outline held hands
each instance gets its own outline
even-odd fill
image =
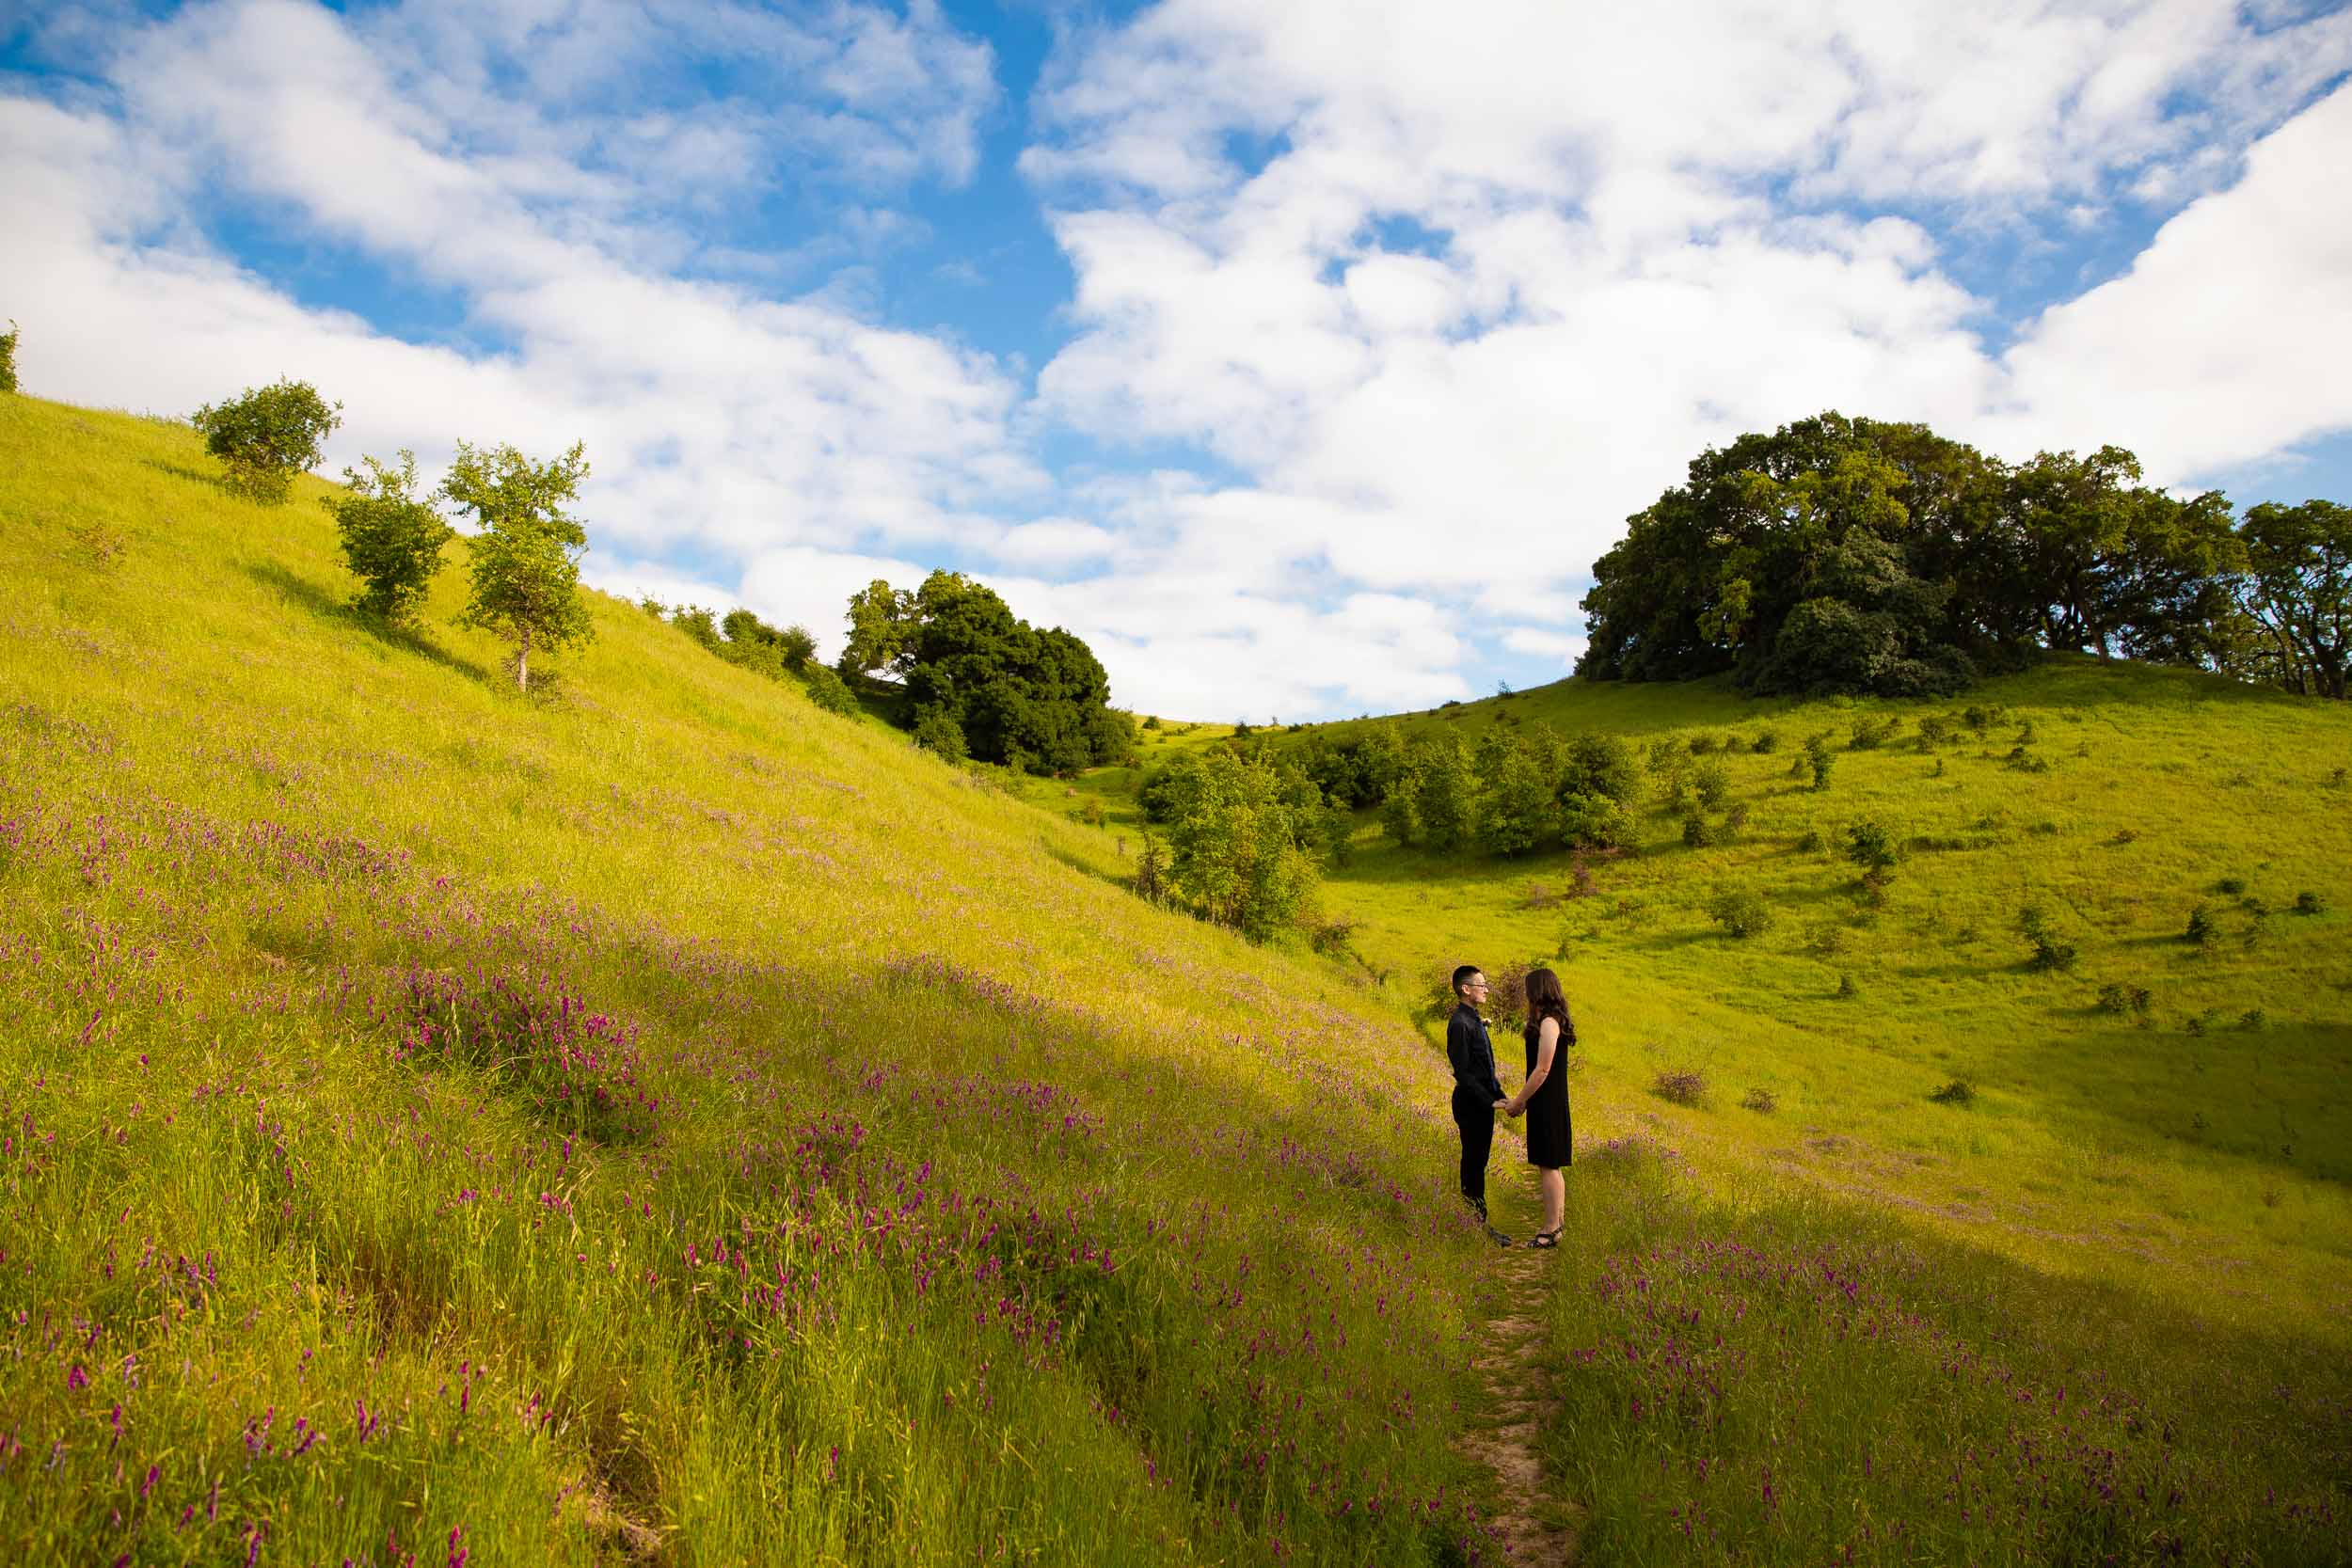
[[[1524,1107],[1517,1099],[1496,1101],[1495,1108],[1498,1114],[1506,1117],[1516,1117],[1523,1113]]]

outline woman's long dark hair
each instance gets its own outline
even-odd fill
[[[1573,1037],[1573,1028],[1560,980],[1554,972],[1548,968],[1536,968],[1527,974],[1524,984],[1529,1030],[1537,1029],[1543,1017],[1549,1016],[1557,1021],[1564,1037]]]

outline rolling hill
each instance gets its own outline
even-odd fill
[[[356,616],[314,480],[277,510],[227,497],[183,425],[0,398],[0,1545],[21,1561],[1465,1562],[1500,1559],[1498,1481],[1474,1459],[1506,1376],[1549,1389],[1529,1425],[1588,1561],[2340,1560],[2351,1441],[2337,915],[2288,911],[2351,858],[2323,762],[2342,721],[2188,681],[2061,668],[1998,693],[2001,741],[2030,718],[2050,771],[2006,770],[1973,740],[1931,758],[1898,742],[1843,759],[1827,796],[1792,793],[1783,752],[1727,758],[1752,814],[1737,842],[1686,853],[1662,820],[1578,897],[1565,863],[1443,863],[1368,844],[1327,897],[1360,922],[1353,958],[1262,949],[1132,897],[1120,778],[1041,788],[938,763],[876,725],[834,718],[613,599],[545,695],[516,697],[492,642],[453,626],[460,573],[446,569],[414,630]],[[1497,965],[1566,949],[1585,1037],[1570,1239],[1552,1275],[1511,1275],[1452,1197],[1443,1062],[1408,1016],[1418,972],[1464,949]],[[1411,722],[1607,721],[1624,730],[1799,733],[1826,710],[1761,711],[1719,692],[1561,689]],[[1970,842],[1911,854],[1882,908],[1857,911],[1829,859],[1784,841],[1899,807],[1907,835]],[[2001,926],[2018,888],[2048,888],[2083,955],[2074,976],[2026,976]],[[1700,928],[1693,890],[1734,877],[1817,912],[1737,946]],[[1513,1279],[1537,1281],[1537,1361],[1500,1375],[1479,1368]],[[2129,1100],[2155,1052],[2213,1085],[2186,1133]],[[2107,974],[2149,977],[2148,1029],[2086,1009]],[[2211,952],[2170,944],[2191,894],[2212,902],[2228,939]],[[1658,1066],[1702,1069],[1715,1102],[1672,1105],[1649,1092]],[[1788,942],[1814,920],[1851,931],[1832,965]],[[2223,874],[2275,910],[2249,949]],[[1931,1104],[1924,1091],[1964,1069],[1975,1104]],[[2284,1111],[2291,1151],[2259,1148],[2262,1117]],[[1089,790],[1115,809],[1104,827],[1069,819]],[[1727,1103],[1750,1085],[1778,1089],[1769,1116]]]

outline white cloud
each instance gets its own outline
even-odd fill
[[[2352,150],[2352,86],[2345,86],[2265,139],[2248,156],[2245,175],[2233,187],[2202,198],[2167,223],[2126,275],[2045,312],[2009,354],[2014,404],[1991,426],[2007,444],[2125,445],[2144,457],[2153,479],[2172,483],[2222,466],[2263,457],[2306,438],[2352,426],[2352,380],[2344,370],[2352,342],[2352,205],[2344,195],[2345,159]]]
[[[1175,555],[1280,594],[1292,578],[1468,606],[1467,613],[1573,628],[1576,580],[1701,447],[1829,407],[1930,422],[2026,451],[2074,424],[2065,383],[2034,346],[2073,319],[2058,312],[2010,362],[1987,349],[1990,306],[1954,282],[1930,216],[1954,230],[2095,228],[2131,188],[2182,198],[2228,176],[2247,146],[2352,60],[2352,17],[2262,28],[2210,0],[1927,9],[1855,3],[1583,9],[1532,0],[1463,12],[1412,2],[1168,0],[1063,59],[1042,100],[1047,138],[1025,157],[1076,274],[1075,336],[1040,375],[1041,405],[1104,441],[1191,442],[1246,477],[1177,508]],[[2179,273],[2275,278],[2318,329],[2299,352],[2275,352],[2283,325],[2198,338],[2279,386],[2185,450],[2252,456],[2342,417],[2309,387],[2320,355],[2352,346],[2336,307],[2311,296],[2341,264],[2344,204],[2311,190],[2299,224],[2261,227],[2284,255],[2242,268],[2203,245]],[[2199,312],[2153,286],[2080,329],[2083,405],[2107,374],[2132,374],[2153,442],[2196,405],[2193,383],[2128,346],[2142,300],[2193,338]],[[2346,142],[2323,105],[2278,135],[2313,149]],[[1530,657],[1566,657],[1566,630],[1504,633],[1501,647]],[[2248,216],[2285,156],[2263,150],[2227,210]]]

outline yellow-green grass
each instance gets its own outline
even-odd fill
[[[1482,1412],[1467,1370],[1492,1299],[1489,1251],[1454,1203],[1442,1061],[1404,1020],[1413,972],[1467,942],[1491,962],[1535,955],[1566,916],[1515,909],[1529,866],[1477,886],[1370,852],[1329,894],[1396,923],[1359,940],[1372,966],[1258,949],[1128,896],[1134,827],[1070,822],[1103,780],[997,788],[866,722],[836,720],[612,600],[549,700],[515,698],[494,642],[456,628],[462,546],[413,634],[354,618],[314,481],[277,511],[223,497],[185,429],[11,398],[0,413],[0,1557],[59,1561],[444,1560],[1377,1562],[1487,1560],[1486,1487],[1450,1445]],[[2172,1263],[2136,1259],[2069,1190],[2047,1201],[2086,1247],[2041,1243],[2007,1211],[1965,1224],[1901,1156],[1890,1045],[1814,1084],[1792,1069],[1777,1117],[1665,1106],[1642,1090],[1697,1020],[1728,1092],[1734,1038],[1824,1054],[1801,1019],[1756,1034],[1744,1001],[1697,982],[1713,941],[1683,944],[1684,988],[1580,956],[1571,974],[1590,1045],[1574,1081],[1585,1149],[1549,1321],[1563,1395],[1542,1439],[1583,1521],[1587,1560],[2339,1560],[2351,1402],[2324,1301],[2281,1271],[2272,1312],[2185,1291]],[[1808,1287],[1825,1258],[1870,1301],[1899,1300],[1884,1348],[1857,1354]],[[2122,1453],[2120,1492],[1977,1462],[2022,1438],[2078,1464],[2083,1443]],[[1695,1241],[1734,1243],[1785,1274],[1725,1292],[1688,1261]],[[1750,1130],[1861,1116],[1838,1158]],[[1666,1340],[1649,1291],[1612,1289],[1629,1270],[1684,1293]],[[1998,1080],[1949,1118],[2005,1137]],[[2107,1172],[2169,1181],[2172,1156],[2131,1147]],[[1602,904],[1664,862],[1599,868]],[[1877,929],[1896,933],[1917,865],[1900,875]],[[1846,758],[1827,800],[1867,786],[1869,764]],[[1717,1392],[1675,1391],[1699,1350]],[[1509,1222],[1528,1218],[1524,1190],[1498,1173]]]
[[[276,510],[224,496],[185,428],[8,398],[0,410],[0,1119],[8,1141],[0,1190],[0,1560],[27,1561],[425,1560],[862,1561],[1414,1561],[1478,1552],[1472,1476],[1449,1449],[1486,1253],[1449,1193],[1439,1068],[1407,1028],[1312,971],[1142,903],[1072,865],[1091,836],[705,652],[633,607],[598,599],[595,644],[552,662],[554,694],[518,699],[493,641],[460,629],[462,544],[413,632],[355,618],[315,480]]]
[[[1678,1143],[1801,1169],[1830,1184],[1919,1208],[1941,1226],[2059,1270],[2131,1281],[2229,1318],[2352,1339],[2352,929],[2341,906],[2352,862],[2352,794],[2335,775],[2352,757],[2352,712],[2185,672],[2075,658],[1994,681],[1953,703],[1746,703],[1723,688],[1565,684],[1411,720],[1469,741],[1496,722],[1744,746],[1694,759],[1724,768],[1748,820],[1726,846],[1686,848],[1681,813],[1645,800],[1630,855],[1587,861],[1590,895],[1578,897],[1573,857],[1449,858],[1388,845],[1371,823],[1327,891],[1329,909],[1361,923],[1355,942],[1370,966],[1418,985],[1453,961],[1559,961],[1581,1019],[1589,1101],[1656,1119]],[[1861,821],[1880,822],[1909,847],[1881,904],[1872,904],[1839,847]],[[1734,941],[1710,919],[1708,901],[1724,888],[1760,894],[1778,918],[1764,935]],[[2078,958],[2074,972],[2035,972],[2016,918],[2038,903]],[[1826,791],[1793,772],[1806,737],[1827,732],[1838,749]],[[1710,1103],[1688,1108],[1649,1093],[1659,1072],[1702,1072]],[[2151,993],[2146,1015],[2099,1010],[2107,984]],[[1849,751],[1855,724],[1894,718],[1902,727],[1874,749]],[[2210,948],[2183,937],[2201,901],[2220,927]],[[2046,772],[2010,765],[2024,725]],[[1966,1107],[1929,1099],[1957,1077],[1977,1090]],[[1954,720],[1953,738],[1923,746],[1920,720]],[[1739,1106],[1759,1086],[1778,1101],[1770,1115]],[[1979,733],[1961,721],[1971,705],[1999,713]],[[2293,912],[2308,891],[2327,912]],[[1771,729],[1777,751],[1744,750]]]

